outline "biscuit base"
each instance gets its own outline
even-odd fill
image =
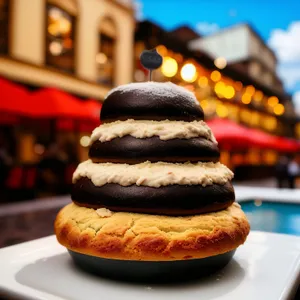
[[[250,227],[245,215],[238,204],[234,203],[226,209],[218,212],[191,216],[176,217],[120,212],[114,213],[109,217],[100,217],[94,209],[90,208],[80,207],[73,203],[64,207],[59,213],[55,221],[55,232],[59,243],[72,251],[108,259],[154,261],[168,261],[203,258],[218,255],[235,249],[240,245],[244,243],[249,232]]]

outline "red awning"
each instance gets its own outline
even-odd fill
[[[44,117],[59,118],[69,118],[78,120],[87,119],[91,117],[84,107],[81,101],[69,94],[60,90],[52,88],[45,88],[31,94],[32,101],[39,107],[39,112],[40,116]]]
[[[214,134],[219,143],[223,148],[233,150],[243,149],[245,150],[251,147],[255,147],[265,149],[270,149],[275,150],[281,152],[295,152],[300,150],[300,144],[295,140],[290,139],[283,137],[278,137],[264,132],[258,129],[247,128],[232,121],[224,119],[214,119],[207,122]]]
[[[91,116],[91,120],[96,122],[96,123],[100,124],[100,114],[102,106],[102,105],[103,104],[98,101],[91,99],[84,102],[83,101],[84,108],[90,115]]]
[[[35,112],[30,109],[30,105],[28,105],[29,97],[29,92],[24,88],[12,82],[2,78],[0,78],[0,113],[5,116],[7,114],[15,116],[23,115],[24,116],[33,116]]]
[[[207,121],[208,126],[210,127],[216,138],[218,142],[223,148],[228,149],[237,149],[235,150],[247,148],[249,145],[249,140],[247,128],[243,127],[236,123],[229,120],[216,118],[211,120]]]

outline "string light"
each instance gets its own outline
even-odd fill
[[[234,87],[235,85],[235,89],[238,91],[241,91],[243,89],[243,85],[240,81],[236,81],[238,82],[235,82]]]
[[[166,57],[163,59],[163,63],[161,69],[161,70],[164,76],[168,77],[172,77],[175,76],[178,70],[178,65],[175,59],[174,59],[170,57]]]
[[[82,136],[80,140],[80,142],[81,146],[86,147],[88,147],[90,142],[90,137],[88,136]]]
[[[218,96],[222,96],[226,87],[224,83],[225,82],[220,81],[216,83],[214,89],[215,91]]]
[[[279,103],[275,105],[273,111],[274,109],[274,113],[277,115],[281,115],[283,114],[285,110],[284,106],[280,103]]]
[[[156,47],[157,52],[162,56],[164,57],[165,56],[169,53],[168,52],[167,48],[163,45],[160,45]]]
[[[274,131],[277,127],[277,119],[274,117],[269,116],[267,117],[266,117],[264,122],[263,125],[266,129],[270,131]]]
[[[251,118],[251,112],[249,110],[245,109],[244,108],[241,112],[240,116],[242,121],[246,123],[248,123],[248,122]]]
[[[216,113],[219,117],[224,118],[228,116],[228,109],[224,104],[220,103],[221,104],[217,104],[216,109]]]
[[[55,42],[51,42],[49,46],[49,51],[50,51],[52,55],[57,56],[61,54],[63,49],[63,47],[61,43],[54,41]]]
[[[188,63],[184,65],[181,70],[181,76],[184,81],[189,82],[194,82],[197,78],[197,73],[196,68],[192,63]]]
[[[225,92],[224,95],[226,99],[230,99],[234,97],[235,93],[235,91],[233,87],[232,86],[228,86],[225,88]]]
[[[242,98],[242,102],[245,104],[249,104],[251,101],[251,95],[248,93],[244,93],[246,94],[243,94]]]
[[[219,57],[215,59],[214,62],[215,66],[220,69],[224,69],[226,67],[227,63],[226,59],[223,57]]]
[[[247,86],[246,89],[246,93],[250,95],[251,96],[253,96],[255,92],[255,90],[254,86],[250,85],[251,86]]]
[[[203,76],[201,76],[198,80],[198,85],[203,88],[207,86],[208,85],[208,81],[207,77]]]
[[[263,98],[263,93],[260,91],[256,91],[253,97],[253,98],[256,102],[260,102]]]
[[[254,111],[252,114],[251,119],[251,121],[252,125],[256,126],[260,124],[260,117],[259,113]]]
[[[220,72],[215,70],[215,71],[212,72],[210,78],[211,76],[211,80],[215,82],[219,81],[221,78],[221,74]]]
[[[105,53],[100,52],[96,54],[96,62],[99,64],[105,64],[107,61],[107,55],[106,57]]]
[[[268,104],[270,107],[274,107],[279,103],[279,99],[275,96],[272,96],[268,98]]]

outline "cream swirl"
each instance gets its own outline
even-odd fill
[[[161,162],[154,163],[146,162],[133,165],[109,163],[94,163],[90,160],[87,160],[79,165],[73,176],[73,181],[74,183],[82,177],[86,177],[90,179],[95,186],[102,186],[108,183],[115,183],[124,186],[136,185],[141,186],[157,187],[177,184],[180,185],[200,185],[205,186],[215,184],[224,184],[233,178],[233,174],[226,166],[219,163],[211,163],[213,162],[203,163],[200,162],[196,164],[188,163],[180,164]]]
[[[168,121],[170,120],[161,121],[134,120],[130,119],[125,121],[117,121],[110,123],[103,124],[95,129],[94,130],[91,136],[90,145],[97,140],[101,142],[106,142],[118,137],[120,138],[124,136],[129,135],[139,139],[148,138],[155,136],[158,136],[161,140],[182,139],[188,139],[198,137],[204,137],[216,143],[216,140],[211,130],[204,121],[195,121],[191,122],[177,121]]]

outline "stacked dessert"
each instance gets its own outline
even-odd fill
[[[228,168],[219,162],[219,151],[217,143],[210,129],[203,120],[204,113],[193,94],[183,88],[170,83],[133,83],[115,88],[107,96],[102,108],[101,117],[102,125],[94,130],[91,136],[89,155],[90,159],[80,164],[74,174],[73,179],[72,203],[63,208],[58,214],[55,224],[55,231],[59,242],[73,252],[106,259],[140,261],[172,261],[198,259],[214,256],[232,251],[244,243],[249,231],[249,224],[239,205],[234,202],[235,196],[231,181],[233,174]]]

